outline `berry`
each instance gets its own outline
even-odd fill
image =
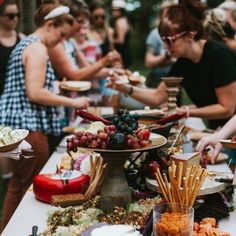
[[[88,140],[86,136],[82,136],[79,141],[81,142],[79,143],[85,144],[87,141]]]
[[[119,120],[119,119],[120,118],[116,117],[112,120],[113,124],[118,124]]]
[[[67,138],[66,141],[68,143],[70,143],[72,141],[71,138]]]
[[[120,109],[117,111],[117,115],[120,116],[126,111],[124,109]]]
[[[67,145],[67,147],[68,151],[72,151],[74,147],[73,143],[72,142],[68,142]]]

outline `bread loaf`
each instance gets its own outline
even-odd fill
[[[59,206],[64,207],[73,206],[83,204],[81,203],[85,202],[85,196],[83,194],[77,193],[79,194],[71,194],[57,195],[53,195],[51,199],[51,204],[55,206]]]

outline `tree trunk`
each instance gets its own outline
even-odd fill
[[[34,15],[36,8],[36,1],[34,0],[17,0],[17,3],[19,7],[21,14],[21,16],[19,26],[19,31],[27,35],[31,34],[34,31],[35,27],[34,20]]]

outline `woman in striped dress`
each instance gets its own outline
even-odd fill
[[[58,44],[69,31],[74,19],[68,13],[70,8],[56,4],[52,1],[47,1],[38,8],[35,17],[35,21],[37,28],[35,32],[21,41],[13,51],[10,57],[8,65],[5,84],[3,93],[1,97],[0,112],[0,124],[18,128],[28,129],[30,132],[27,140],[31,145],[35,152],[35,158],[27,159],[21,158],[19,161],[11,160],[11,164],[13,169],[13,176],[10,181],[9,186],[4,205],[4,210],[2,222],[2,228],[6,225],[27,189],[32,182],[33,178],[40,170],[48,159],[49,155],[48,140],[48,135],[58,136],[61,131],[56,106],[71,106],[77,108],[87,108],[89,104],[88,99],[83,97],[74,99],[56,95],[52,92],[55,75],[49,59],[47,51]]]

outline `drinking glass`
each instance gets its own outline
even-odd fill
[[[154,207],[153,212],[153,236],[177,236],[175,235],[182,236],[193,236],[194,213],[194,209],[190,206],[181,204],[163,203]]]

